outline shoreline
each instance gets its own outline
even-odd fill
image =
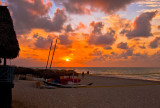
[[[134,79],[147,80],[156,81],[160,81],[160,71],[154,71],[150,73],[151,72],[143,72],[142,70],[142,73],[138,72],[133,72],[125,73],[127,72],[121,73],[122,72],[118,73],[114,73],[116,72],[111,73],[108,71],[109,72],[108,74],[106,70],[106,73],[104,72],[101,74],[100,70],[97,70],[97,73],[94,74],[94,71],[89,69],[89,70],[88,69],[80,70],[77,68],[77,69],[74,67],[69,67],[68,69],[62,68],[64,67],[59,67],[59,70],[56,66],[54,70],[50,69],[45,70],[47,69],[30,68],[20,67],[16,67],[15,72],[15,74],[20,74],[24,75],[28,74],[32,74],[33,76],[42,77],[42,76],[48,78],[52,76],[52,77],[54,76],[56,77],[62,75],[62,76],[65,75],[77,74],[81,75],[83,71],[84,73],[85,71],[85,76],[87,73],[87,71],[91,72],[90,73],[90,75],[105,76],[121,78],[130,79]],[[123,68],[125,69],[127,67]],[[92,68],[91,66],[90,68]],[[96,66],[95,68],[97,68]],[[118,66],[117,68],[119,68]],[[125,71],[127,70],[125,70],[123,70]],[[98,73],[99,71],[99,75]]]
[[[114,76],[100,75],[90,75],[92,76],[103,77],[112,78],[123,79],[130,80],[134,80],[145,81],[156,82],[160,82],[160,80],[146,79],[137,78],[125,77],[118,76]]]

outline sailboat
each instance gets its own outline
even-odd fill
[[[64,88],[78,88],[90,86],[94,83],[83,84],[77,83],[61,84],[63,83],[50,82],[44,81],[45,84],[50,86]]]
[[[44,83],[45,85],[51,87],[49,86],[54,87],[69,88],[74,88],[83,87],[90,86],[94,83],[82,84],[80,84],[81,79],[78,79],[78,76],[75,80],[74,77],[74,72],[73,74],[73,78],[68,77],[70,78],[56,79],[51,79],[53,80],[49,79],[44,81]],[[56,49],[57,39],[56,40],[53,52],[51,61],[50,66],[50,70],[52,65],[54,54]],[[52,47],[52,42],[54,41],[51,41],[51,44],[48,57],[46,68],[47,70],[49,58]]]

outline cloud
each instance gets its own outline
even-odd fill
[[[52,2],[48,0],[45,4],[43,0],[34,0],[30,1],[26,0],[8,0],[8,6],[12,14],[13,22],[14,20],[15,29],[18,34],[22,34],[30,32],[31,29],[38,28],[46,30],[44,31],[53,32],[58,32],[62,30],[63,29],[63,25],[66,21],[67,20],[67,16],[65,14],[64,9],[57,9],[55,13],[54,14],[53,19],[51,19],[48,17],[48,13],[51,8],[52,4]]]
[[[135,44],[137,44],[134,46],[139,45],[138,47],[142,49],[146,49],[146,46],[145,45],[146,43],[144,42],[144,43],[141,43],[141,44],[138,42],[139,40],[137,40],[137,42]],[[135,41],[136,41],[136,40]],[[140,45],[139,44],[140,44]]]
[[[81,22],[77,25],[76,30],[82,29],[87,27]]]
[[[71,24],[68,24],[65,28],[66,33],[67,32],[71,32],[74,31],[72,28]]]
[[[158,27],[159,31],[160,29],[160,24]]]
[[[160,37],[156,37],[153,41],[151,41],[149,46],[152,48],[157,48],[159,46],[160,38]]]
[[[92,33],[95,34],[101,34],[102,28],[103,30],[104,24],[101,22],[96,22],[92,21],[90,24],[91,27],[92,25],[93,29]]]
[[[96,48],[91,54],[90,52],[90,56],[102,56],[102,52]]]
[[[115,42],[114,35],[115,34],[113,30],[110,31],[102,35],[96,36],[97,35],[92,35],[89,40],[88,39],[89,44],[100,45],[111,45]]]
[[[158,11],[153,11],[155,12],[146,12],[139,15],[140,16],[136,18],[134,22],[134,29],[133,30],[128,32],[126,35],[129,39],[136,37],[147,37],[152,36],[151,30],[151,26],[150,22],[153,18],[154,17],[156,16],[157,12]]]
[[[28,67],[39,67],[37,66],[43,67],[46,63],[44,61],[36,59],[32,57],[22,58],[23,57],[19,57],[13,60],[12,61],[12,65],[19,66],[25,67],[23,66]]]
[[[40,34],[36,33],[33,35],[33,38],[37,38],[39,35]]]
[[[116,12],[120,10],[125,10],[127,6],[128,5],[134,2],[139,1],[141,0],[54,0],[56,4],[57,4],[61,3],[66,9],[66,11],[70,12],[68,13],[77,14],[90,14],[91,11],[94,11],[92,12],[99,10],[107,14],[115,13]]]
[[[128,47],[127,42],[123,43],[125,42],[122,42],[118,44],[117,47],[117,48],[124,49],[128,49]]]
[[[147,49],[146,48],[143,44],[143,46],[139,46],[139,48],[143,49]]]
[[[107,50],[112,50],[112,47],[110,46],[108,46],[103,49]]]
[[[91,22],[90,25],[93,29],[91,33],[91,35],[88,41],[89,44],[100,45],[112,45],[113,44],[115,40],[114,35],[115,35],[115,31],[110,28],[108,32],[106,33],[102,33],[102,28],[103,30],[104,24],[101,22]]]
[[[72,45],[73,41],[68,38],[70,37],[66,34],[64,35],[60,35],[58,39],[60,40],[60,44],[63,45]]]
[[[123,29],[120,31],[120,34],[125,34],[129,32],[129,30]]]
[[[160,3],[160,1],[158,0],[145,0],[140,2],[137,4],[144,5],[147,7],[156,8],[154,7],[159,7]]]
[[[133,49],[127,49],[126,51],[121,53],[118,58],[121,58],[122,57],[126,59],[129,57],[127,56],[133,56]]]
[[[93,59],[91,60],[96,61],[107,61],[105,60],[109,57],[108,56],[107,54],[103,54],[103,51],[100,51],[97,47],[96,50],[95,48],[93,52],[89,54],[89,56],[93,56]]]
[[[46,38],[45,38],[41,36],[37,36],[37,39],[34,44],[36,47],[36,48],[47,49],[48,49],[51,43],[51,41],[54,39],[50,36],[49,36]]]

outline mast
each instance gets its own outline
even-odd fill
[[[50,58],[50,53],[52,48],[52,44],[53,40],[52,39],[49,52],[48,57],[47,63],[46,66],[46,70],[48,66],[49,56]]]
[[[51,68],[53,59],[56,47],[57,42],[57,38],[55,44],[55,45],[52,57],[50,65],[50,70]]]

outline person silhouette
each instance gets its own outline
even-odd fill
[[[84,78],[84,72],[82,72],[82,78]]]

